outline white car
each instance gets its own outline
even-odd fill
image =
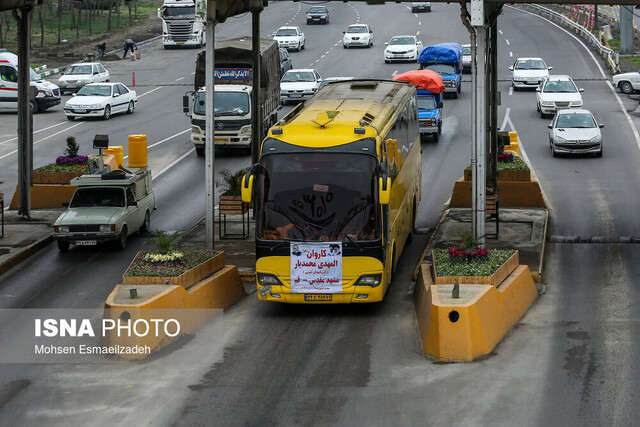
[[[65,114],[69,120],[73,120],[78,117],[100,117],[106,120],[113,114],[118,113],[125,113],[130,114],[134,112],[135,106],[137,99],[136,92],[127,88],[123,83],[100,83],[88,84],[78,91],[78,93],[66,102],[64,109]]]
[[[328,77],[324,78],[322,82],[318,88],[319,89],[327,85],[335,82],[350,81],[355,79],[354,77],[350,76],[340,76],[336,77]]]
[[[93,83],[108,82],[110,77],[109,72],[99,63],[77,63],[69,66],[58,80],[58,85],[63,95],[66,92],[76,92],[86,84]]]
[[[582,108],[583,104],[581,93],[585,90],[577,87],[569,75],[550,75],[547,79],[543,80],[539,87],[536,89],[537,109],[543,119],[547,114],[551,115],[555,114],[558,110],[570,108]]]
[[[602,124],[598,124],[590,111],[583,109],[567,109],[558,111],[552,122],[548,126],[549,130],[549,141],[551,150],[554,157],[561,153],[574,154],[586,154],[591,153],[598,157],[602,157],[603,151],[603,143],[600,129],[605,126]]]
[[[540,58],[530,58],[518,58],[513,65],[508,68],[512,73],[512,84],[514,89],[527,88],[535,88],[539,85],[541,81],[549,76],[549,71],[553,69],[553,67],[548,67],[544,61]]]
[[[277,32],[273,33],[272,35],[277,42],[279,47],[288,49],[293,50],[299,51],[305,48],[305,36],[299,27],[293,26],[283,26],[278,29]]]
[[[630,94],[637,90],[640,90],[640,71],[636,72],[631,72],[619,74],[613,76],[613,83],[614,87],[619,87],[622,93]]]
[[[373,43],[373,32],[370,27],[366,24],[351,24],[343,33],[343,47],[346,48],[356,46],[372,47]]]
[[[471,72],[472,66],[471,45],[472,44],[463,44],[462,46],[463,52],[462,59],[462,63],[463,73],[466,72]]]
[[[419,54],[423,48],[422,42],[414,35],[401,35],[392,37],[389,42],[385,42],[386,47],[384,51],[384,56],[385,64],[394,61],[417,61]]]
[[[286,72],[282,78],[280,85],[280,95],[282,104],[285,104],[289,101],[300,101],[308,99],[314,94],[315,94],[323,80],[315,69],[293,69]]]

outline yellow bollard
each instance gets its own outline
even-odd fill
[[[518,136],[517,132],[509,132],[509,138],[510,144],[517,143],[518,141]]]
[[[119,168],[120,166],[124,167],[124,161],[123,146],[108,146],[108,148],[103,151],[103,154],[109,155],[113,155],[114,156]]]
[[[138,168],[147,166],[147,136],[143,134],[141,135],[129,135],[128,142],[129,155],[128,162],[128,166]]]

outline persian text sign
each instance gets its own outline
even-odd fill
[[[296,293],[342,293],[342,242],[325,242],[311,243],[301,242],[299,243],[291,242],[291,292]]]
[[[247,80],[251,79],[251,69],[247,68],[224,68],[220,69],[216,68],[214,73],[215,79],[230,80]]]

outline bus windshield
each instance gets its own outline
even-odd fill
[[[376,160],[373,156],[350,153],[288,153],[284,154],[264,156],[261,162],[259,208],[260,215],[257,219],[257,235],[265,239],[275,239],[309,241],[334,241],[354,240],[365,241],[380,239],[380,215],[377,207],[376,183]]]

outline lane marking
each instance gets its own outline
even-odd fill
[[[512,86],[509,87],[509,91],[508,95],[511,96],[512,96],[514,91],[514,87]]]
[[[500,32],[498,33],[502,35],[503,34],[502,30],[497,30]]]
[[[53,128],[59,126],[64,125],[69,123],[66,122],[60,122],[60,123],[46,127],[42,129],[35,131],[33,131],[33,134],[39,133]],[[0,142],[0,145],[19,139],[18,138],[17,136],[10,139]]]
[[[513,53],[511,50],[509,53],[510,58],[511,57],[513,57]]]
[[[510,43],[508,39],[505,39],[506,44],[509,45],[510,45]]]
[[[190,131],[191,130],[190,128],[185,130],[184,130],[173,135],[157,142],[153,144],[148,146],[147,149],[149,149],[161,144],[171,139],[181,135],[185,133]],[[123,159],[126,159],[130,156],[126,155],[128,156],[124,156]]]
[[[37,141],[33,142],[34,146],[39,143],[65,132],[73,128],[81,125],[87,123],[85,122],[80,122],[76,124],[71,126],[70,127],[60,131],[47,136]],[[2,156],[0,156],[0,160],[10,156],[11,155],[15,154],[18,150],[16,149]]]
[[[185,78],[183,77],[185,76],[178,78],[174,81],[179,81]]]
[[[168,165],[159,172],[153,176],[152,175],[152,180],[156,179],[157,178],[166,172],[171,168],[188,156],[195,152],[195,147],[194,147],[183,155]]]
[[[158,90],[162,89],[162,87],[158,87],[156,88],[151,90],[143,94],[137,96],[137,98],[140,98],[149,94]]]

